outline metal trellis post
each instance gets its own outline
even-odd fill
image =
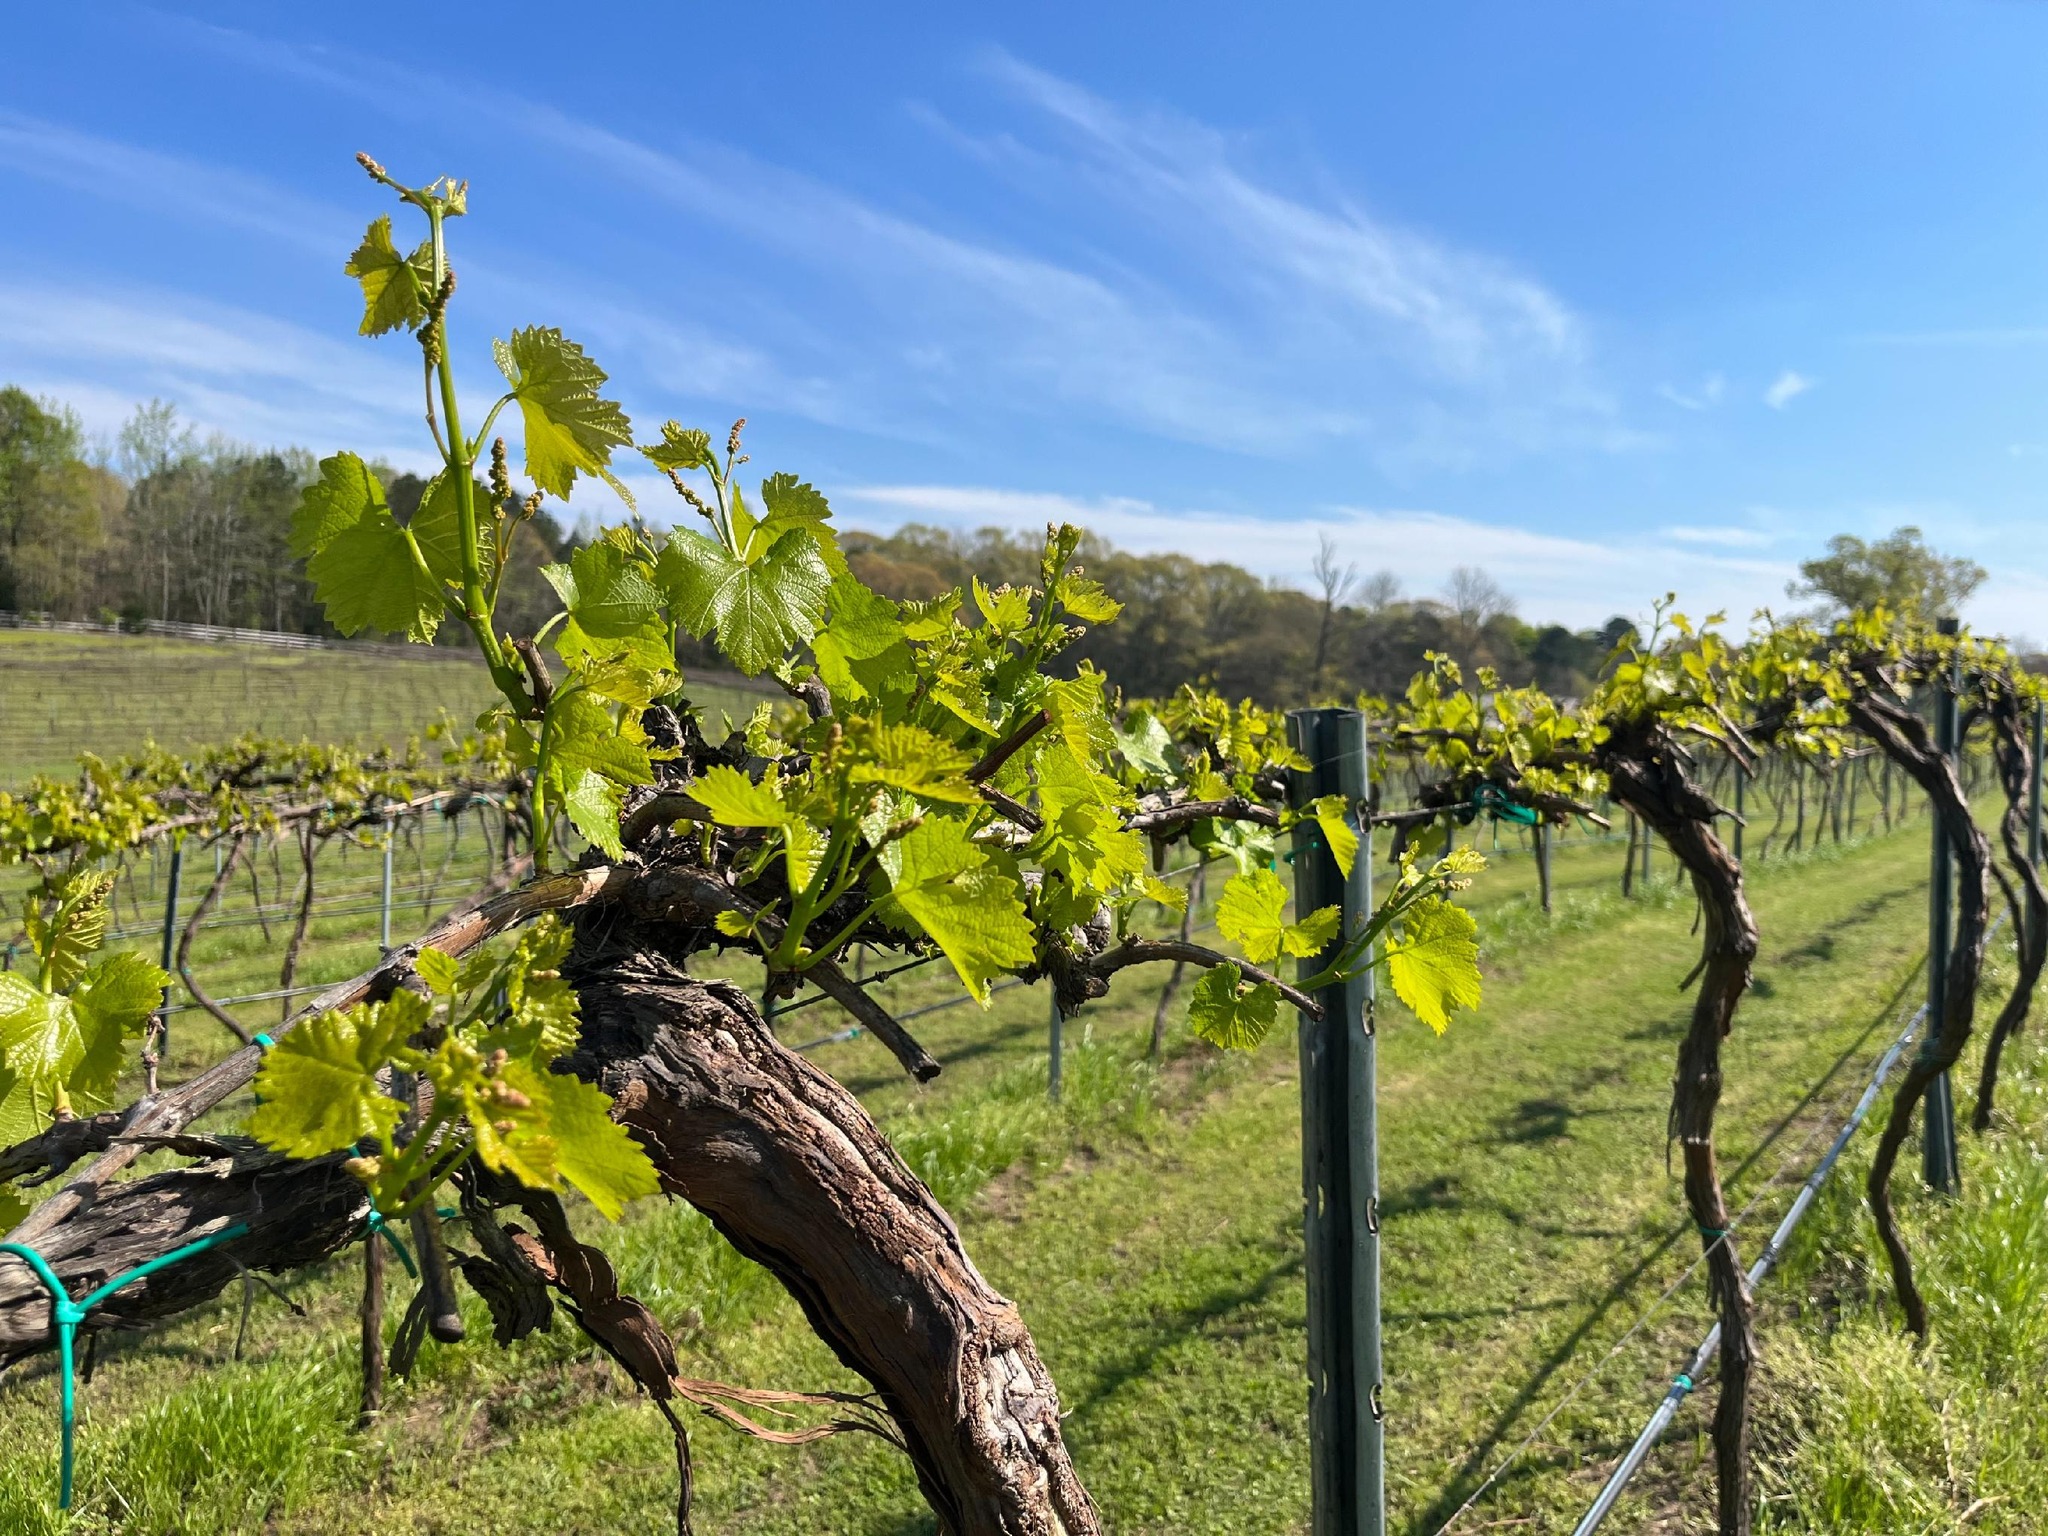
[[[158,1033],[158,1048],[160,1059],[168,1060],[169,1008],[173,983],[169,979],[175,957],[175,947],[183,858],[183,836],[174,836],[170,851],[161,942],[161,967],[167,976],[161,999]]]
[[[1384,1451],[1381,1399],[1380,1273],[1373,982],[1369,972],[1320,992],[1321,1021],[1302,1014],[1299,1024],[1302,1104],[1313,1536],[1381,1536],[1385,1528]],[[1356,807],[1367,803],[1366,724],[1361,711],[1316,708],[1289,713],[1289,741],[1313,766],[1290,776],[1291,799],[1297,806],[1334,792]],[[1315,820],[1306,818],[1294,832],[1295,901],[1298,914],[1339,905],[1345,937],[1359,932],[1372,912],[1370,826],[1361,827],[1361,847],[1348,878],[1340,870]],[[1311,972],[1327,963],[1337,945],[1302,965]]]
[[[382,852],[381,873],[380,946],[387,954],[391,948],[391,931],[393,888],[393,846],[395,830],[387,819]]]
[[[1748,774],[1739,762],[1735,765],[1734,780],[1734,819],[1732,833],[1733,855],[1739,865],[1743,858],[1745,822],[1745,790]]]
[[[1945,1008],[1952,940],[1954,880],[1952,850],[1939,814],[1932,818],[1929,951],[1929,1025],[1922,1051],[1933,1051],[1946,1025]],[[1953,1097],[1949,1075],[1944,1073],[1930,1084],[1926,1092],[1923,1149],[1923,1176],[1927,1186],[1938,1192],[1952,1194],[1960,1188]],[[1959,749],[1960,653],[1956,654],[1947,685],[1936,696],[1935,736],[1937,749],[1954,761]],[[1957,620],[1940,620],[1939,631],[1950,636],[1958,632]]]
[[[1060,1100],[1062,1087],[1063,1050],[1063,1030],[1064,1016],[1060,1007],[1056,990],[1051,988],[1050,979],[1048,983],[1051,994],[1049,1032],[1049,1067],[1048,1090],[1049,1099],[1055,1103]]]

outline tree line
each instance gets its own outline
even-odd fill
[[[257,449],[217,436],[202,438],[161,401],[139,407],[110,442],[93,443],[74,412],[11,386],[0,389],[0,609],[137,626],[150,619],[316,634],[331,632],[289,538],[302,490],[315,476],[315,457],[304,449]],[[507,584],[510,615],[537,628],[554,609],[539,567],[573,552],[574,537],[544,511],[521,527]],[[403,520],[417,505],[425,482],[380,465],[395,513]]]
[[[15,387],[0,388],[0,609],[131,624],[157,619],[316,634],[332,632],[290,543],[291,521],[316,462],[305,449],[254,449],[217,436],[202,439],[160,401],[139,407],[110,444],[92,444],[74,412]],[[1088,633],[1069,658],[1094,664],[1132,696],[1163,696],[1190,682],[1272,705],[1400,691],[1433,651],[1561,697],[1584,696],[1632,625],[1620,615],[1590,630],[1527,622],[1486,571],[1461,566],[1437,595],[1406,595],[1391,572],[1360,574],[1325,537],[1307,591],[1262,578],[1236,565],[1177,554],[1136,555],[1089,535],[1081,553],[1091,575],[1126,606],[1116,622]],[[1823,556],[1804,562],[1789,595],[1841,611],[1885,600],[1898,610],[1953,612],[1985,578],[1980,566],[1931,551],[1915,528],[1872,542],[1838,535]],[[843,540],[852,569],[878,593],[921,600],[971,583],[1029,585],[1037,579],[1038,542],[1000,528],[966,532],[913,524],[886,535],[850,531]],[[519,631],[533,633],[558,604],[540,569],[573,553],[580,538],[545,510],[519,528],[501,614]],[[395,514],[407,520],[425,488],[419,477],[379,467]],[[716,665],[684,640],[686,664]]]

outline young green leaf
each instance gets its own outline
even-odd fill
[[[659,619],[661,596],[641,565],[617,546],[600,541],[577,550],[572,558],[573,592],[566,603],[572,616],[586,634],[599,639],[616,639],[636,634]]]
[[[103,946],[110,916],[109,899],[116,877],[106,871],[78,871],[67,877],[54,892],[54,900],[46,907],[42,901],[29,901],[23,912],[24,928],[40,963],[39,982],[45,991],[68,992],[80,979],[92,953]]]
[[[700,637],[715,629],[720,649],[744,674],[757,675],[817,632],[830,586],[830,575],[814,539],[802,529],[791,529],[754,563],[743,562],[692,529],[677,529],[660,556],[656,576],[678,621],[692,634]]]
[[[1360,846],[1360,839],[1352,823],[1347,803],[1342,795],[1330,794],[1318,798],[1311,804],[1312,813],[1341,872],[1346,878],[1350,877]]]
[[[1109,596],[1098,582],[1072,574],[1061,576],[1055,587],[1055,597],[1068,614],[1084,623],[1108,623],[1122,612],[1123,604]]]
[[[788,473],[776,473],[761,484],[761,497],[765,512],[750,535],[750,554],[767,551],[788,531],[800,528],[812,536],[833,579],[852,579],[830,522],[831,512],[825,497],[809,484]]]
[[[778,827],[786,824],[794,814],[782,798],[778,781],[771,777],[758,784],[736,768],[716,764],[690,785],[690,793],[711,812],[720,824],[735,827]]]
[[[667,470],[687,471],[712,467],[717,463],[708,432],[697,429],[684,429],[677,421],[669,420],[663,424],[661,443],[640,446],[639,451],[658,467]]]
[[[365,302],[365,313],[359,329],[360,335],[375,336],[400,328],[415,329],[425,320],[432,293],[432,243],[424,242],[409,256],[401,256],[393,243],[391,218],[382,214],[370,223],[363,241],[344,266],[346,274],[359,279]]]
[[[250,1121],[250,1133],[267,1146],[293,1157],[310,1158],[348,1149],[366,1137],[389,1138],[403,1107],[379,1089],[375,1076],[427,1017],[427,1004],[413,993],[398,991],[388,1002],[322,1014],[299,1025],[266,1054],[253,1086],[261,1101]]]
[[[66,1090],[78,1109],[96,1110],[113,1104],[121,1074],[129,1063],[131,1044],[140,1039],[151,1016],[159,1006],[170,976],[140,954],[124,952],[106,956],[94,964],[77,984],[70,998],[80,1042],[80,1057],[67,1073]]]
[[[1245,985],[1240,967],[1227,962],[1209,969],[1191,990],[1189,1020],[1195,1034],[1226,1050],[1248,1050],[1260,1044],[1274,1025],[1281,993],[1268,982]]]
[[[1034,933],[1015,880],[991,866],[988,853],[970,840],[966,822],[933,818],[883,849],[876,860],[889,877],[889,904],[898,919],[906,918],[938,944],[971,994],[986,1005],[990,979],[1031,963],[1035,953]]]
[[[1254,963],[1270,964],[1282,954],[1305,958],[1318,954],[1335,938],[1340,918],[1338,907],[1325,907],[1290,925],[1283,917],[1288,895],[1275,873],[1261,867],[1231,877],[1216,910],[1218,930],[1237,942]]]
[[[1477,924],[1470,912],[1439,896],[1425,896],[1416,900],[1401,917],[1399,937],[1384,945],[1383,958],[1396,995],[1422,1020],[1440,1035],[1447,1029],[1453,1009],[1478,1007],[1481,1000],[1481,976],[1478,967]]]
[[[415,556],[407,532],[396,524],[379,483],[356,454],[341,453],[320,462],[321,478],[304,491],[290,539],[293,552],[307,558],[306,570],[330,621],[346,636],[367,628],[388,633],[403,633],[422,643],[432,640],[445,605],[440,586]]]
[[[609,1115],[611,1100],[598,1089],[571,1075],[537,1070],[514,1061],[506,1066],[506,1080],[545,1108],[547,1126],[556,1146],[555,1165],[560,1177],[581,1192],[607,1219],[617,1220],[630,1201],[660,1192],[660,1179],[646,1151]]]
[[[421,948],[415,960],[414,968],[417,975],[436,996],[445,997],[453,995],[458,989],[462,966],[456,959],[430,945]]]
[[[631,445],[630,425],[621,407],[598,394],[608,375],[579,346],[553,327],[515,329],[509,342],[493,341],[494,354],[521,410],[524,425],[526,473],[542,491],[567,499],[578,472],[601,476],[631,505],[631,498],[607,468],[613,448]]]
[[[69,999],[38,990],[17,972],[0,972],[0,1077],[0,1133],[10,1146],[47,1130],[62,1080],[82,1052]]]

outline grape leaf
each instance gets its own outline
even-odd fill
[[[1260,1044],[1274,1025],[1281,996],[1277,988],[1265,981],[1245,987],[1239,966],[1226,962],[1209,969],[1191,990],[1189,1022],[1195,1034],[1226,1050],[1248,1050]]]
[[[817,632],[830,586],[829,572],[812,536],[799,527],[786,533],[751,565],[734,557],[721,546],[693,530],[676,529],[663,551],[655,574],[679,622],[692,634],[700,637],[715,629],[720,649],[744,673],[755,676]]]
[[[1023,906],[1020,887],[1012,877],[991,866],[989,854],[971,841],[966,822],[933,818],[881,850],[876,861],[889,876],[888,908],[908,919],[938,944],[971,994],[986,1005],[990,978],[1031,963],[1035,954],[1034,931]]]
[[[307,559],[306,571],[331,622],[346,636],[368,628],[388,633],[404,633],[423,643],[433,638],[444,607],[440,586],[415,556],[407,532],[396,524],[379,483],[355,454],[343,452],[320,462],[321,478],[304,491],[292,528],[291,549]]]
[[[105,871],[80,871],[69,876],[57,889],[55,902],[47,907],[39,900],[24,904],[23,923],[32,948],[40,962],[39,980],[45,991],[68,992],[81,977],[91,954],[103,945],[110,915],[108,901],[116,877]]]
[[[623,788],[597,771],[587,768],[563,768],[557,776],[557,792],[559,800],[574,826],[595,846],[615,860],[624,856],[619,833],[619,820],[624,798]]]
[[[984,585],[978,575],[972,578],[971,589],[976,605],[991,630],[996,634],[1005,636],[1016,633],[1031,624],[1031,590],[1004,585],[992,590]]]
[[[419,950],[414,963],[415,972],[435,995],[444,997],[451,996],[458,990],[461,966],[455,958],[431,946],[424,946]]]
[[[29,1139],[48,1127],[58,1085],[82,1050],[68,998],[40,991],[17,972],[0,972],[0,1063],[0,1133],[9,1145]]]
[[[374,1073],[395,1057],[409,1035],[425,1020],[428,1005],[414,994],[401,991],[381,1005],[358,1005],[344,1012],[331,1011],[300,1024],[266,1053],[253,1087],[262,1100],[250,1121],[250,1133],[270,1148],[302,1159],[349,1149],[366,1137],[389,1137],[403,1107],[379,1089]]]
[[[1110,597],[1100,583],[1072,574],[1061,576],[1055,588],[1055,596],[1067,613],[1085,623],[1106,623],[1115,619],[1123,609],[1122,603]]]
[[[1441,897],[1429,896],[1418,898],[1401,916],[1399,939],[1384,946],[1383,959],[1396,994],[1421,1020],[1441,1035],[1447,1028],[1452,1010],[1480,1006],[1482,986],[1478,967],[1477,924],[1470,912]]]
[[[744,773],[727,765],[715,765],[690,784],[690,794],[709,810],[720,824],[732,827],[781,827],[791,820],[793,812],[782,799],[778,783],[772,777],[758,784]]]
[[[849,782],[881,784],[933,800],[964,804],[979,804],[979,791],[964,776],[976,759],[932,732],[908,723],[884,726],[870,722],[867,728],[849,732],[845,745],[852,755]]]
[[[1332,794],[1320,797],[1312,803],[1312,813],[1341,872],[1347,879],[1352,872],[1360,845],[1360,839],[1352,823],[1347,803],[1342,795]]]
[[[614,447],[631,445],[630,425],[621,407],[598,394],[608,375],[579,346],[553,327],[515,329],[509,342],[493,341],[494,355],[520,407],[524,424],[526,473],[542,491],[567,499],[578,472],[601,476],[631,505],[631,498],[607,469]]]
[[[766,513],[754,527],[747,549],[750,556],[767,551],[787,532],[798,528],[808,533],[817,544],[822,558],[835,580],[852,578],[830,522],[831,512],[825,497],[811,485],[788,473],[776,473],[761,484],[761,498]]]
[[[370,223],[363,241],[346,263],[344,273],[359,280],[365,301],[365,313],[359,329],[360,335],[374,336],[401,328],[415,329],[425,320],[433,286],[431,242],[424,242],[409,256],[401,256],[393,243],[391,218],[382,214]]]
[[[1174,774],[1172,738],[1163,724],[1149,711],[1141,708],[1132,713],[1121,728],[1115,728],[1116,744],[1126,761],[1142,773],[1152,777],[1169,778]]]
[[[150,1017],[160,1005],[169,975],[137,952],[124,952],[107,956],[89,969],[70,997],[81,1045],[80,1059],[68,1070],[66,1087],[79,1109],[97,1109],[112,1106],[122,1071],[128,1066],[129,1044],[141,1038]]]
[[[71,996],[39,990],[17,972],[0,973],[0,1105],[0,1132],[11,1144],[44,1130],[60,1095],[76,1109],[91,1111],[110,1106],[128,1056],[127,1045],[138,1037],[159,1003],[168,975],[139,955],[126,952],[102,958],[79,976]]]
[[[1288,900],[1286,890],[1274,872],[1261,867],[1231,876],[1217,908],[1217,929],[1238,943],[1254,963],[1270,964],[1283,953],[1301,958],[1316,955],[1335,937],[1341,914],[1336,906],[1320,909],[1298,923],[1289,924],[1282,916]]]
[[[904,663],[910,659],[903,645],[904,629],[894,602],[873,592],[853,576],[836,577],[827,594],[829,621],[811,640],[820,676],[835,698],[859,700],[876,692],[863,677],[869,669],[855,667],[855,663],[872,661],[898,650]]]
[[[617,1220],[630,1201],[660,1192],[660,1179],[645,1150],[609,1114],[611,1101],[602,1091],[573,1076],[536,1070],[517,1061],[506,1067],[506,1079],[545,1107],[548,1127],[556,1145],[556,1167],[561,1178],[581,1192],[608,1219]]]
[[[416,510],[407,525],[430,572],[441,581],[459,584],[463,576],[458,484],[445,471],[431,479]],[[481,540],[482,574],[487,586],[491,578],[492,552],[490,539]]]
[[[638,562],[616,546],[599,541],[577,550],[572,558],[573,589],[564,596],[570,612],[585,634],[600,639],[618,639],[639,633],[659,617],[661,596]]]
[[[674,419],[663,424],[661,443],[639,446],[639,451],[658,467],[667,470],[689,470],[713,467],[716,462],[708,432],[697,429],[685,429]]]

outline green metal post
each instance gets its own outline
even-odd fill
[[[1049,1070],[1048,1089],[1049,1099],[1056,1103],[1060,1100],[1062,1087],[1063,1051],[1063,1029],[1064,1017],[1059,1004],[1056,990],[1051,991],[1049,1031]]]
[[[182,836],[173,838],[170,856],[161,940],[161,967],[167,974],[171,973],[174,961],[183,858]],[[168,1061],[168,1029],[172,984],[168,979],[161,995],[158,1036],[158,1050],[161,1059]]]
[[[1318,994],[1324,1017],[1301,1016],[1299,1027],[1302,1103],[1313,1536],[1384,1536],[1385,1515],[1374,1011],[1370,972]],[[1313,766],[1290,776],[1290,794],[1296,806],[1334,792],[1360,808],[1367,802],[1366,718],[1356,710],[1314,709],[1289,714],[1290,742]],[[1372,912],[1370,825],[1361,826],[1361,847],[1348,878],[1339,868],[1314,820],[1305,818],[1294,833],[1295,902],[1298,913],[1339,905],[1344,935],[1359,932]],[[1329,953],[1302,963],[1306,974],[1328,963]]]
[[[393,888],[393,843],[396,829],[387,821],[382,853],[380,925],[380,948],[387,954],[391,948],[391,931]]]
[[[1734,809],[1735,815],[1732,844],[1734,858],[1739,865],[1743,858],[1745,823],[1745,791],[1748,774],[1739,762],[1735,765],[1734,790]]]

